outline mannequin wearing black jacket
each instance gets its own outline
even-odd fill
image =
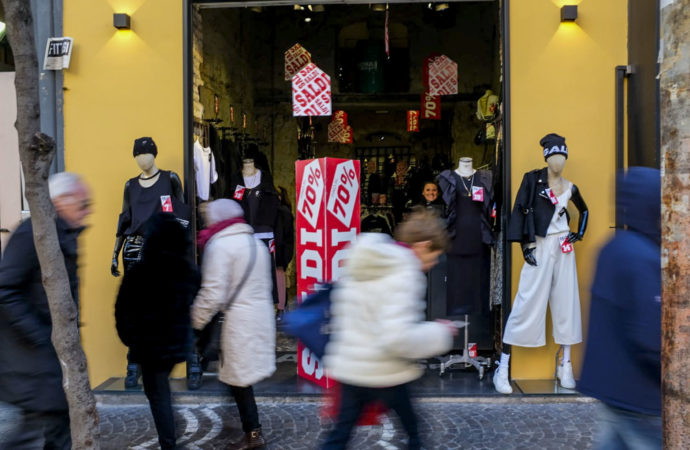
[[[522,268],[518,290],[510,315],[506,323],[500,367],[494,374],[494,384],[498,392],[511,394],[512,390],[508,380],[508,367],[511,344],[526,347],[539,347],[545,345],[545,320],[547,305],[551,309],[554,341],[562,346],[563,356],[557,367],[557,377],[562,387],[572,389],[575,385],[570,358],[570,346],[582,342],[581,319],[576,265],[573,243],[582,239],[586,230],[588,218],[588,210],[577,186],[561,176],[568,154],[564,138],[550,133],[540,141],[548,167],[526,173],[519,189],[507,231],[507,240],[521,243],[526,264]],[[580,212],[577,232],[570,231],[567,207],[570,200]]]

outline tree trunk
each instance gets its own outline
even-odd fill
[[[6,16],[7,34],[14,55],[16,71],[15,82],[17,97],[17,116],[16,127],[18,132],[20,157],[25,178],[25,194],[30,207],[34,241],[42,273],[42,281],[47,295],[52,323],[52,334],[51,339],[61,365],[63,376],[63,386],[69,407],[72,440],[74,449],[99,449],[98,415],[95,400],[89,382],[86,358],[80,343],[78,327],[78,312],[71,294],[69,281],[58,239],[54,209],[49,196],[47,181],[51,162],[55,154],[55,143],[52,138],[40,133],[40,116],[38,82],[38,65],[35,45],[30,2],[26,0],[2,0]]]
[[[688,237],[690,226],[690,101],[690,0],[662,1],[660,32],[663,58],[660,70],[662,183],[662,356],[663,428],[664,449],[690,449],[690,241]]]

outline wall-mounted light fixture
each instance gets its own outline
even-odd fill
[[[577,9],[577,5],[566,5],[561,7],[561,22],[573,22],[577,19],[578,13]]]
[[[123,29],[131,29],[131,19],[129,15],[124,13],[114,13],[113,16],[113,26],[118,29],[122,30]]]

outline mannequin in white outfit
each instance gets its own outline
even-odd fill
[[[557,366],[557,377],[562,387],[570,389],[576,388],[570,358],[571,345],[582,342],[581,319],[576,263],[572,243],[582,239],[586,227],[588,212],[576,186],[562,176],[567,156],[565,139],[557,135],[549,135],[541,140],[548,168],[527,173],[516,199],[516,206],[510,221],[520,222],[509,226],[508,240],[521,240],[525,260],[516,297],[505,328],[500,366],[494,374],[494,385],[498,392],[508,394],[513,392],[508,379],[510,351],[512,345],[524,347],[538,347],[546,344],[545,333],[546,308],[550,307],[554,329],[553,334],[555,342],[561,345],[563,355]],[[572,199],[580,214],[579,232],[570,232],[567,206]],[[535,236],[531,243],[528,237],[516,238],[513,232],[531,228],[525,225],[528,219]],[[525,204],[525,196],[530,197],[529,203]],[[559,142],[557,147],[552,140]]]

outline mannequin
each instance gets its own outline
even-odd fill
[[[231,180],[231,187],[233,194],[233,199],[240,203],[244,211],[246,222],[254,228],[256,238],[261,239],[268,247],[271,255],[273,290],[274,303],[279,304],[278,290],[275,277],[276,268],[275,253],[276,246],[281,246],[283,242],[276,242],[276,239],[282,240],[282,236],[276,234],[279,218],[280,202],[271,176],[268,167],[262,167],[256,163],[264,159],[256,144],[250,144],[243,150],[242,159],[242,166],[240,170]]]
[[[129,271],[141,258],[145,226],[151,216],[161,211],[170,212],[185,226],[189,226],[190,211],[183,201],[182,183],[175,172],[161,170],[156,166],[157,146],[151,137],[142,137],[135,140],[133,148],[133,156],[142,173],[126,182],[123,197],[122,211],[119,217],[115,245],[111,262],[111,274],[116,277],[120,275],[118,260],[121,249],[124,271]],[[201,382],[201,371],[196,354],[190,354],[187,365],[188,385],[189,389],[199,389]],[[128,362],[125,380],[125,388],[136,388],[141,371],[139,365]]]
[[[478,171],[473,168],[472,157],[461,157],[456,171],[446,170],[439,175],[438,181],[446,206],[447,221],[451,238],[451,245],[447,255],[448,267],[446,312],[448,316],[488,313],[490,258],[490,247],[494,242],[493,229],[490,216],[493,205],[493,188],[491,171]]]
[[[507,232],[507,241],[520,242],[526,264],[522,268],[518,290],[510,315],[506,324],[500,365],[494,374],[494,385],[498,392],[508,394],[513,391],[508,379],[510,346],[537,347],[545,345],[545,320],[547,305],[549,305],[554,326],[553,333],[555,342],[560,345],[563,355],[557,366],[557,379],[562,387],[570,389],[576,388],[570,358],[571,346],[582,341],[581,318],[575,256],[572,243],[583,239],[588,219],[588,209],[577,187],[561,175],[569,153],[564,138],[556,134],[548,134],[540,141],[547,167],[526,173],[517,195]],[[578,232],[570,232],[567,207],[571,200],[579,212]]]
[[[409,182],[408,165],[406,161],[400,160],[395,164],[395,171],[390,180],[390,197],[396,224],[401,222],[403,218],[403,214],[408,200],[408,188]]]

